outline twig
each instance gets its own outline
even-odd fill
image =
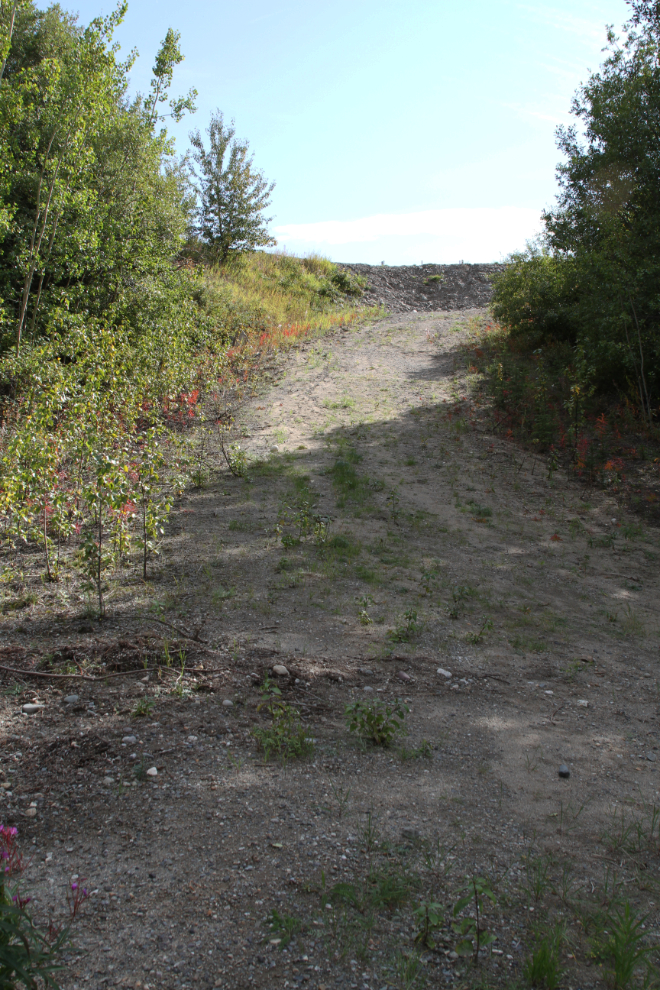
[[[153,620],[170,628],[179,633],[182,637],[198,643],[208,643],[208,640],[203,640],[199,638],[199,631],[193,635],[188,634],[175,625],[165,620],[154,618]]]
[[[20,676],[34,677],[52,679],[79,679],[94,682],[103,682],[108,679],[136,674],[162,670],[178,674],[178,669],[170,668],[163,666],[141,668],[132,670],[108,673],[98,677],[82,674],[60,674],[40,671],[20,670],[0,665],[0,670],[8,672]]]

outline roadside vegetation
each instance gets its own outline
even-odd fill
[[[561,190],[556,206],[543,215],[544,231],[538,242],[514,257],[496,283],[492,312],[506,332],[491,334],[486,348],[474,355],[476,365],[487,372],[500,426],[573,468],[580,476],[618,486],[633,463],[638,481],[646,472],[644,464],[657,456],[660,401],[660,311],[657,292],[660,259],[657,142],[649,121],[660,110],[660,81],[657,70],[660,18],[656,5],[637,1],[622,38],[608,33],[608,54],[601,68],[577,91],[571,108],[578,125],[558,130],[558,146],[565,156],[557,171]],[[652,505],[658,496],[645,490],[640,501]]]
[[[210,125],[211,149],[207,153],[199,133],[193,135],[199,176],[178,156],[163,124],[195,111],[195,90],[182,97],[170,95],[174,71],[183,58],[177,33],[169,29],[157,55],[149,93],[129,101],[126,95],[132,61],[119,62],[111,39],[127,6],[84,27],[57,6],[42,11],[29,1],[3,5],[0,94],[0,422],[0,527],[4,553],[21,543],[40,547],[44,582],[57,582],[63,567],[76,569],[90,607],[103,616],[108,572],[133,560],[145,580],[175,497],[189,482],[199,482],[199,465],[187,442],[191,426],[210,413],[219,419],[229,393],[235,402],[268,356],[307,335],[356,318],[355,299],[362,293],[360,282],[321,257],[301,259],[256,250],[274,243],[265,230],[270,187],[255,169],[247,147],[215,114]]]

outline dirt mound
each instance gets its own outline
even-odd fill
[[[476,264],[397,266],[374,266],[363,264],[342,264],[341,267],[367,279],[368,285],[363,298],[368,305],[384,305],[390,312],[429,311],[442,311],[486,307],[490,301],[492,293],[492,278],[504,270],[505,264]]]

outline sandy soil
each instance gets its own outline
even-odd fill
[[[325,337],[290,354],[278,379],[240,411],[236,432],[252,463],[246,479],[222,471],[212,430],[201,444],[208,481],[178,505],[155,577],[144,586],[127,573],[116,576],[103,626],[76,613],[73,592],[45,590],[33,606],[3,615],[3,667],[71,671],[90,658],[107,664],[103,681],[21,678],[4,671],[0,715],[2,819],[16,822],[32,861],[26,876],[36,918],[65,918],[65,887],[77,874],[93,892],[76,919],[64,987],[210,988],[514,986],[541,935],[563,925],[561,987],[606,986],[607,956],[601,966],[593,940],[626,904],[647,915],[643,937],[653,940],[657,929],[658,834],[658,532],[627,516],[611,494],[582,486],[492,434],[465,354],[487,317],[483,311],[405,315]],[[251,730],[271,724],[260,702],[267,675],[301,714],[314,754],[285,764],[263,758]],[[452,906],[471,877],[486,877],[496,899],[486,903],[485,928],[497,937],[476,966],[457,955]],[[370,746],[348,732],[343,708],[354,700],[406,703],[406,734],[388,748]],[[439,902],[445,915],[429,947],[413,941],[420,924],[412,911],[423,901]],[[25,574],[37,573],[38,563],[25,556]],[[35,702],[45,707],[27,716],[21,706]]]

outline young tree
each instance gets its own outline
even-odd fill
[[[231,253],[276,244],[266,228],[272,217],[265,218],[262,213],[271,204],[270,196],[275,183],[268,184],[262,172],[254,169],[248,142],[236,141],[234,125],[226,127],[221,112],[216,110],[207,129],[210,145],[208,152],[198,130],[190,134],[194,159],[198,166],[197,178],[199,195],[198,230],[204,242],[209,245],[213,258],[223,264]]]

